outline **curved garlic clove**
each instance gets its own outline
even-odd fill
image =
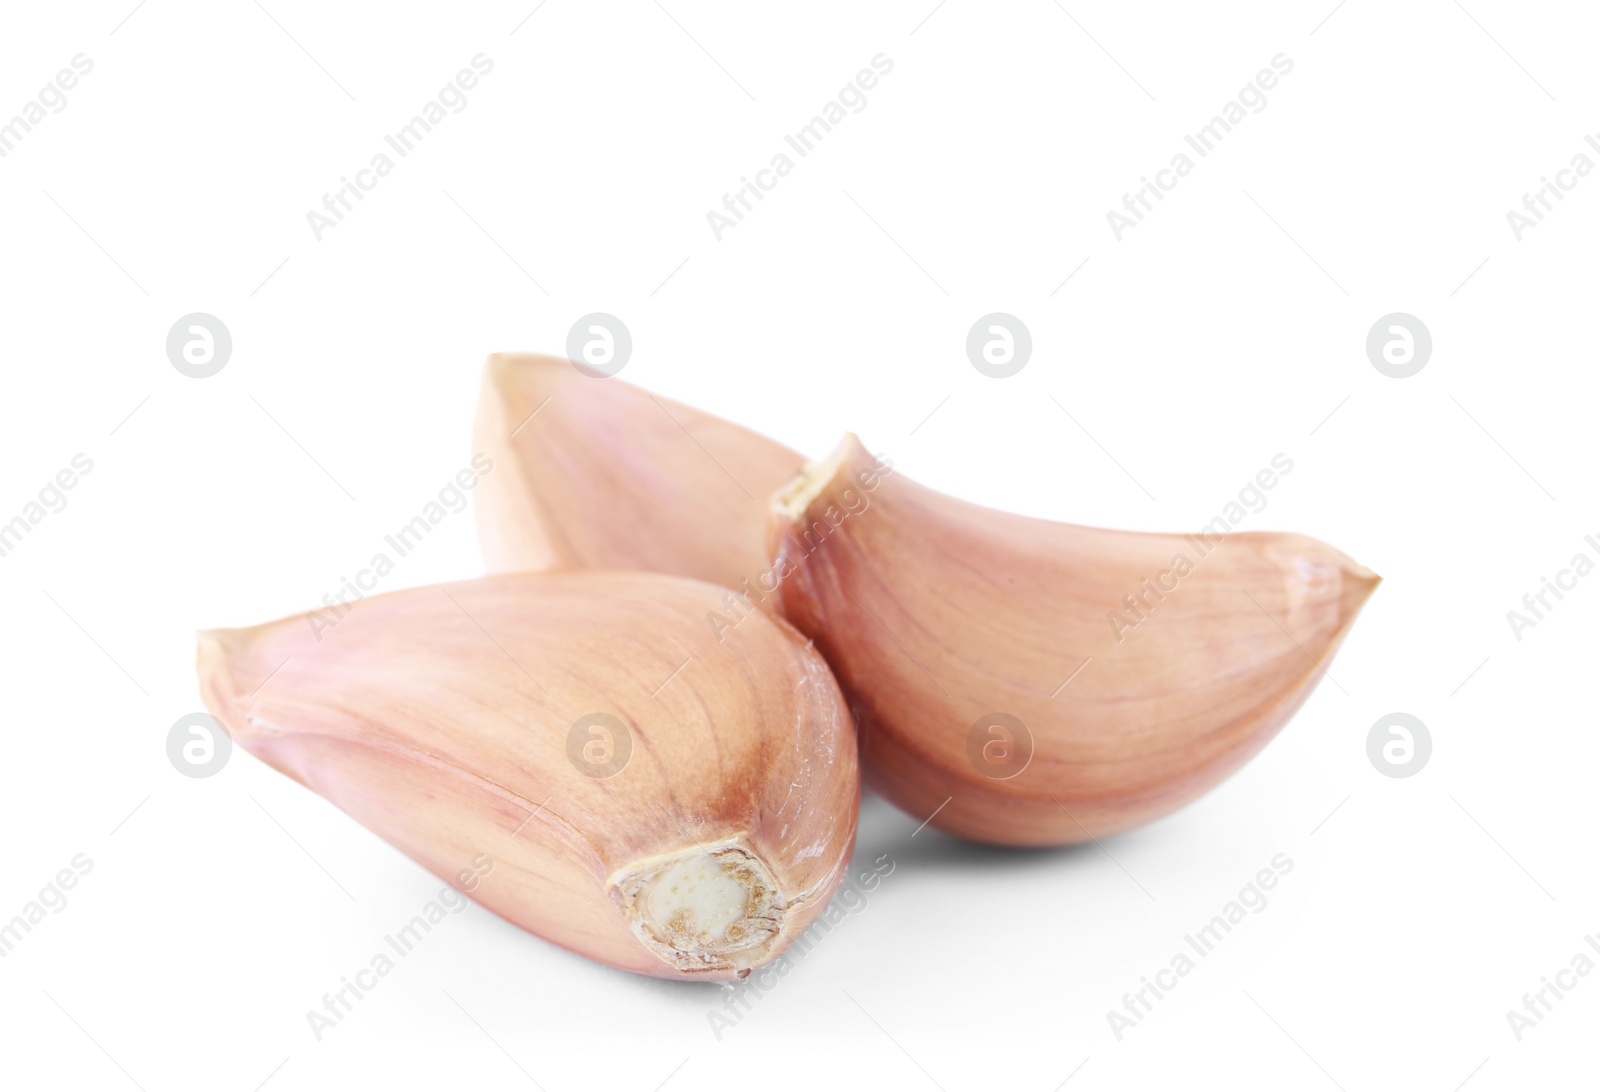
[[[756,613],[718,639],[704,620],[724,591],[695,581],[646,573],[573,572],[510,575],[369,597],[335,620],[323,612],[251,628],[202,634],[199,669],[205,702],[240,746],[317,792],[448,882],[486,857],[489,875],[468,893],[488,908],[541,937],[612,966],[666,978],[729,981],[775,958],[822,913],[844,875],[855,838],[859,792],[857,753],[849,711],[821,656],[785,623]]]
[[[850,698],[860,726],[864,778],[898,806],[944,830],[975,841],[1018,846],[1074,843],[1137,826],[1179,808],[1218,783],[1260,750],[1307,697],[1379,577],[1323,543],[1300,535],[1245,533],[1214,537],[1127,533],[1048,522],[989,510],[937,493],[891,472],[849,435],[830,458],[810,465],[773,499],[770,534],[783,614],[822,650]]]
[[[582,375],[567,359],[496,353],[487,363],[475,432],[476,449],[490,455],[497,469],[478,486],[477,515],[483,552],[489,571],[534,571],[560,567],[636,569],[684,575],[733,588],[765,571],[765,500],[803,464],[802,456],[757,433],[619,381]]]

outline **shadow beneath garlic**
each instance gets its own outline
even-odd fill
[[[926,866],[962,871],[1010,871],[1070,867],[1073,862],[1101,857],[1101,851],[1091,842],[1052,847],[1012,848],[975,843],[948,835],[929,825],[918,831],[919,820],[897,809],[884,798],[868,790],[863,791],[856,846],[852,862],[852,872],[871,868],[885,854],[897,867]]]

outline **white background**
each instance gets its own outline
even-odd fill
[[[1600,974],[1583,981],[1519,1042],[1505,1017],[1600,932],[1593,664],[1599,579],[1588,578],[1518,642],[1505,616],[1600,532],[1593,496],[1594,261],[1600,178],[1587,177],[1519,243],[1505,216],[1600,131],[1594,14],[1580,5],[1465,2],[1170,5],[1029,1],[764,6],[666,1],[349,5],[123,2],[7,6],[0,29],[0,119],[17,110],[80,52],[95,68],[1,163],[4,398],[0,398],[0,523],[81,452],[95,468],[0,565],[6,751],[0,779],[0,918],[10,918],[80,852],[94,869],[0,964],[0,1071],[7,1086],[179,1089],[430,1087],[673,1089],[757,1081],[774,1087],[1382,1089],[1592,1087]],[[481,359],[495,349],[560,352],[573,319],[593,310],[620,315],[635,337],[624,379],[748,424],[815,456],[850,428],[912,478],[990,506],[1076,522],[1152,530],[1195,529],[1280,451],[1295,463],[1249,529],[1293,529],[1326,539],[1386,577],[1312,699],[1260,758],[1196,806],[1097,848],[1011,854],[966,847],[873,799],[865,804],[858,864],[890,853],[897,868],[848,921],[719,1041],[707,1019],[717,991],[637,978],[559,951],[475,907],[450,920],[318,1043],[304,1018],[440,888],[437,881],[324,802],[241,752],[209,780],[180,777],[164,753],[171,722],[198,709],[192,632],[313,608],[465,465]],[[1295,863],[1270,900],[1119,1042],[1105,1018],[1279,852]],[[480,52],[495,64],[469,98],[319,243],[305,216]],[[1295,66],[1252,114],[1120,243],[1105,217],[1280,52]],[[719,243],[705,216],[880,52],[894,72]],[[1033,332],[1034,358],[1014,379],[986,379],[964,357],[968,326],[993,310],[1018,315]],[[389,589],[479,573],[472,516],[460,514],[399,565]],[[175,319],[201,310],[228,324],[234,355],[214,379],[179,376],[163,348]],[[1363,349],[1376,318],[1402,310],[1428,324],[1435,351],[1413,379],[1380,376]],[[1367,729],[1395,710],[1422,718],[1435,748],[1422,773],[1393,780],[1367,760]]]

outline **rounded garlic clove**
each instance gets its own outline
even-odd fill
[[[918,486],[874,459],[852,434],[829,458],[810,465],[773,497],[769,533],[782,611],[824,654],[852,703],[860,727],[864,778],[899,807],[945,831],[979,842],[1018,846],[1073,843],[1134,827],[1176,810],[1224,779],[1263,747],[1306,698],[1379,578],[1321,541],[1290,534],[1171,535],[1119,532],[1042,521],[985,509]]]
[[[475,449],[491,457],[495,468],[477,488],[477,518],[486,565],[491,572],[543,570],[560,567],[635,569],[685,575],[735,589],[765,571],[765,499],[804,462],[800,455],[754,432],[612,378],[587,377],[565,358],[499,353],[487,361],[475,431]]]
[[[855,838],[859,793],[857,753],[850,713],[822,657],[787,624],[757,612],[718,636],[705,620],[726,593],[700,582],[655,573],[577,572],[509,575],[374,596],[349,606],[245,629],[202,633],[199,670],[205,703],[242,747],[319,793],[445,880],[498,914],[541,937],[612,966],[666,978],[730,980],[773,960],[821,914],[843,878]]]

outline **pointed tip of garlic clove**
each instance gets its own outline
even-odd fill
[[[803,461],[800,455],[758,433],[616,379],[595,383],[565,358],[497,352],[487,361],[474,436],[475,449],[486,454],[495,466],[475,490],[476,515],[486,567],[492,572],[535,571],[564,567],[647,570],[687,576],[732,588],[765,572],[765,501]]]
[[[889,472],[889,464],[872,455],[854,432],[846,432],[828,455],[805,463],[769,500],[767,514],[767,551],[781,569],[794,560],[789,555],[805,545],[795,539],[804,540],[814,521],[831,507],[850,506],[858,501],[855,489],[870,491],[876,488],[878,476]]]
[[[511,400],[523,399],[533,394],[536,399],[562,386],[582,380],[584,376],[572,363],[564,358],[540,354],[517,352],[495,352],[488,357],[485,364],[484,382]]]
[[[261,668],[258,652],[259,633],[267,628],[197,630],[196,672],[203,706],[217,721],[233,742],[287,775],[304,783],[304,777],[281,761],[274,750],[270,732],[264,732],[253,716],[255,694],[260,690],[264,679],[270,677],[271,668]]]
[[[793,479],[769,508],[769,531],[783,613],[826,656],[858,716],[868,781],[896,805],[948,832],[995,845],[1048,845],[1081,841],[1144,824],[1198,797],[1257,753],[1307,697],[1380,579],[1333,547],[1307,536],[1256,532],[1180,535],[1121,532],[1031,519],[962,502],[887,471],[853,436]]]
[[[196,631],[196,668],[204,705],[215,717],[227,724],[225,713],[234,701],[235,692],[233,669],[241,645],[234,630],[218,629]]]
[[[1312,543],[1331,558],[1342,570],[1346,583],[1349,587],[1363,589],[1362,601],[1372,593],[1382,581],[1381,576],[1346,553],[1321,540],[1307,536],[1278,533],[1278,537],[1287,540],[1296,540]]]
[[[197,659],[200,664],[205,664],[211,659],[222,654],[227,630],[210,630],[202,629],[196,631],[195,635],[197,646]]]
[[[725,590],[685,579],[640,572],[573,571],[511,575],[369,596],[330,633],[317,631],[310,615],[199,635],[201,688],[209,708],[249,753],[329,800],[450,883],[466,862],[493,865],[471,897],[512,922],[571,950],[637,973],[682,980],[734,981],[776,958],[821,915],[845,874],[855,838],[860,773],[850,711],[820,656],[780,620],[754,613],[723,635],[706,624],[708,611],[722,609]]]
[[[535,484],[516,456],[515,435],[530,421],[544,399],[553,398],[563,380],[558,359],[525,353],[493,353],[485,364],[474,428],[474,451],[486,455],[495,469],[474,491],[473,504],[482,552],[488,572],[542,571],[570,564],[542,516]]]
[[[775,517],[789,523],[800,521],[812,503],[835,482],[845,465],[857,451],[863,450],[857,435],[848,431],[831,452],[821,459],[809,460],[770,498],[769,511]]]
[[[272,758],[268,751],[276,732],[258,720],[259,697],[279,673],[298,657],[304,657],[318,647],[315,611],[310,626],[300,627],[301,618],[291,617],[255,626],[196,631],[196,670],[203,706],[224,726],[233,741],[296,779],[304,780]]]
[[[1339,641],[1383,580],[1380,576],[1339,549],[1317,538],[1299,534],[1276,532],[1249,532],[1243,539],[1259,546],[1263,558],[1280,566],[1285,581],[1284,606],[1287,617],[1285,623],[1298,640],[1317,640],[1326,636],[1326,622],[1331,611],[1333,640]]]
[[[1352,621],[1383,582],[1383,577],[1353,561],[1349,561],[1345,572],[1344,591],[1341,604],[1343,615]]]

